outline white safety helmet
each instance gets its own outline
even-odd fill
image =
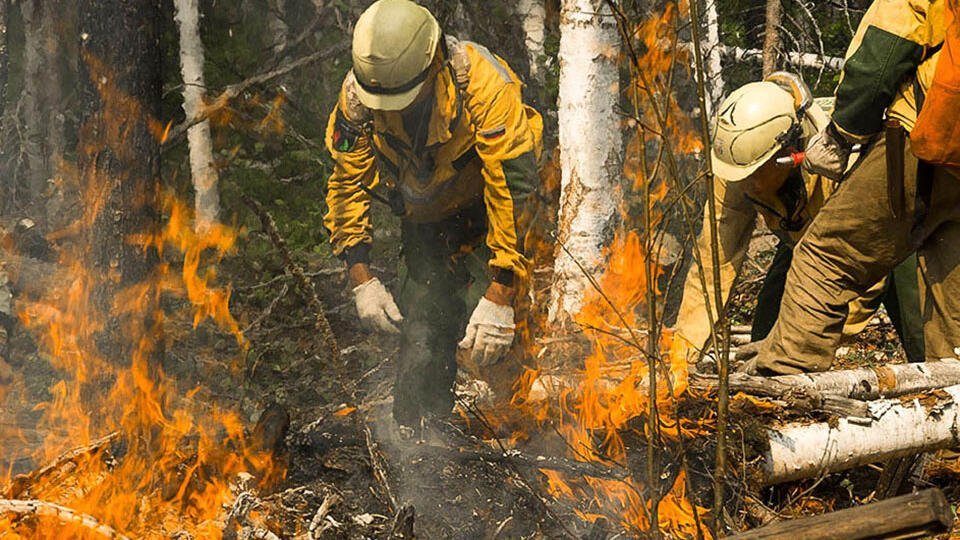
[[[711,151],[714,174],[727,181],[739,181],[745,179],[787,144],[798,144],[802,131],[801,124],[807,110],[814,101],[809,89],[797,75],[786,72],[775,72],[760,82],[750,83],[736,90],[723,101],[718,110]]]
[[[412,103],[425,83],[441,36],[441,29],[436,19],[428,10],[409,0],[378,0],[363,12],[355,26],[352,44],[353,71],[359,86],[357,93],[360,100],[368,108],[380,110],[401,110]]]

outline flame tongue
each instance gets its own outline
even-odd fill
[[[55,367],[68,376],[51,388],[52,400],[37,407],[44,413],[40,425],[49,433],[35,459],[47,463],[71,448],[87,445],[103,434],[117,431],[108,444],[98,441],[88,453],[82,447],[71,460],[42,475],[21,479],[17,495],[60,505],[130,536],[166,536],[185,533],[195,537],[219,536],[223,530],[224,507],[233,500],[230,484],[242,471],[276,476],[270,454],[254,448],[245,440],[242,422],[235,414],[212,406],[202,407],[192,399],[198,389],[181,398],[173,381],[150,362],[156,348],[156,326],[164,322],[164,312],[144,313],[145,306],[159,305],[160,295],[187,300],[193,328],[207,319],[234,336],[241,349],[247,345],[229,310],[230,289],[216,286],[215,264],[233,249],[237,231],[214,224],[199,234],[193,231],[190,208],[170,195],[163,202],[169,219],[158,234],[132,237],[128,241],[144,249],[154,248],[168,260],[181,256],[182,268],[162,263],[148,279],[118,291],[108,312],[97,308],[93,293],[112,279],[87,270],[83,257],[65,251],[62,258],[72,277],[61,290],[52,290],[45,297],[21,303],[20,317]],[[61,518],[59,526],[42,526],[32,530],[0,516],[0,530],[42,537],[89,536],[90,528]],[[112,321],[119,321],[129,359],[106,358],[97,341]]]

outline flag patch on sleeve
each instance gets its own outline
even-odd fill
[[[337,118],[334,124],[334,130],[332,136],[332,145],[335,150],[339,152],[349,152],[353,150],[359,137],[359,131],[349,125],[343,117],[338,114]]]

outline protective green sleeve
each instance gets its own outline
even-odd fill
[[[942,0],[877,0],[872,3],[863,17],[847,51],[840,82],[836,91],[836,104],[832,117],[833,122],[842,132],[854,138],[866,138],[882,130],[885,112],[894,102],[904,84],[910,82],[927,53],[943,39]]]
[[[871,26],[866,29],[861,46],[846,60],[843,70],[843,78],[836,91],[836,107],[832,117],[835,124],[847,133],[858,136],[869,136],[882,130],[885,109],[890,105],[904,80],[914,72],[922,59],[924,48],[918,44],[879,28]]]

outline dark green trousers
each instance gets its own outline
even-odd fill
[[[924,357],[923,322],[920,309],[916,254],[912,254],[891,272],[886,290],[880,298],[900,338],[909,362],[923,362]],[[786,281],[787,274],[793,258],[793,250],[782,241],[777,247],[775,255],[759,293],[751,333],[751,341],[759,341],[768,335],[777,319]]]
[[[402,223],[402,260],[399,305],[404,318],[401,328],[400,354],[395,381],[393,413],[397,422],[410,426],[417,425],[421,417],[447,414],[452,411],[454,400],[453,388],[457,369],[456,354],[458,341],[462,338],[470,314],[489,284],[487,269],[490,252],[485,243],[487,228],[486,210],[482,202],[442,221],[428,224],[406,222]]]

